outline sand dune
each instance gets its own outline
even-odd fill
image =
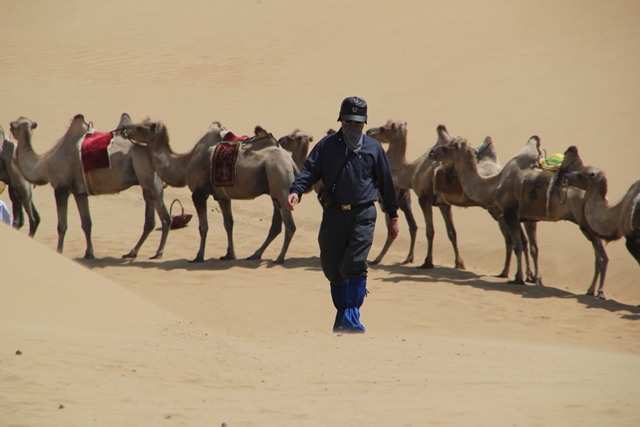
[[[90,198],[96,260],[83,260],[85,241],[72,197],[64,254],[57,254],[56,206],[50,185],[35,187],[34,201],[43,218],[34,240],[0,223],[0,426],[126,425],[229,426],[403,425],[636,426],[640,418],[640,290],[637,264],[620,241],[608,243],[607,301],[583,295],[593,276],[594,252],[576,225],[568,223],[539,224],[540,263],[545,287],[511,286],[496,277],[504,258],[502,238],[494,221],[478,207],[453,210],[465,271],[452,269],[454,258],[439,212],[435,212],[435,270],[417,270],[426,252],[425,225],[414,194],[413,207],[419,226],[415,263],[403,266],[410,240],[403,218],[400,235],[381,265],[370,267],[369,294],[362,311],[365,336],[341,336],[330,332],[334,311],[318,259],[317,234],[321,211],[312,193],[294,210],[297,230],[283,266],[273,264],[283,241],[279,235],[258,262],[245,260],[265,239],[273,210],[267,197],[233,203],[237,261],[219,261],[227,246],[219,207],[210,199],[208,210],[210,228],[204,263],[191,263],[200,242],[196,217],[186,228],[171,231],[163,259],[152,261],[161,233],[153,232],[135,260],[123,260],[142,232],[144,204],[139,186],[118,194]],[[340,101],[351,94],[366,98],[370,106],[369,126],[379,126],[389,119],[406,120],[409,131],[408,161],[419,157],[435,142],[438,123],[477,146],[490,134],[503,164],[536,134],[549,155],[576,144],[584,161],[607,171],[610,201],[615,203],[638,177],[639,80],[640,5],[631,1],[598,2],[566,1],[553,4],[494,2],[312,2],[227,0],[210,2],[6,2],[0,15],[1,126],[23,115],[38,122],[33,143],[38,154],[50,150],[79,112],[100,131],[112,130],[124,111],[137,121],[149,116],[166,123],[175,152],[187,152],[216,119],[236,134],[250,134],[258,123],[278,137],[299,128],[319,139],[335,123]],[[195,214],[188,188],[166,188],[165,202],[180,198],[187,212]],[[371,259],[380,251],[386,232],[380,215]],[[11,205],[6,190],[0,198]]]

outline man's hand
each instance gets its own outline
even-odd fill
[[[388,236],[390,240],[395,240],[396,238],[399,234],[399,223],[397,219],[396,217],[396,219],[392,219],[389,221],[388,228]]]
[[[297,194],[296,193],[292,193],[287,197],[286,204],[286,208],[289,210],[293,211],[294,209],[294,205],[298,203],[299,198]]]

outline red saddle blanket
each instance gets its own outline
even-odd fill
[[[224,135],[221,141],[228,142],[243,141],[249,138],[245,135],[240,136],[236,136],[233,132],[229,131],[228,131],[224,133]]]
[[[212,185],[216,187],[235,186],[236,182],[236,166],[240,145],[239,143],[220,143],[215,147],[212,159],[212,166],[211,179]]]
[[[110,167],[109,147],[113,139],[113,133],[94,132],[86,134],[81,144],[81,159],[84,172],[86,173],[94,169]]]

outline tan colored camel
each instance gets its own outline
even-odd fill
[[[295,129],[290,133],[278,139],[278,144],[287,151],[290,152],[296,166],[297,166],[300,171],[303,167],[309,151],[311,142],[313,142],[313,137],[299,129]]]
[[[596,264],[594,276],[590,289],[594,288],[599,277],[600,281],[599,297],[604,298],[604,281],[607,257],[602,242],[588,226],[583,216],[584,191],[574,188],[566,189],[565,193],[554,187],[556,182],[554,174],[537,168],[540,155],[540,139],[534,135],[520,152],[510,160],[498,174],[487,177],[479,175],[474,157],[474,151],[464,138],[456,138],[446,146],[434,148],[430,156],[435,159],[446,159],[455,163],[464,191],[473,199],[487,206],[496,206],[500,209],[509,228],[518,262],[518,271],[514,280],[509,283],[523,284],[520,258],[524,248],[520,240],[519,222],[523,222],[528,236],[531,254],[535,268],[534,279],[536,284],[543,285],[538,264],[538,249],[536,231],[537,221],[556,221],[565,220],[577,223],[585,236],[591,242],[594,249]],[[568,149],[561,169],[562,173],[581,168],[582,164]],[[546,184],[540,191],[522,191],[525,187],[524,183],[538,181]],[[544,201],[542,209],[532,209],[534,202],[538,206]]]
[[[0,145],[0,181],[4,182],[8,187],[9,196],[12,202],[13,220],[12,224],[14,228],[19,229],[25,224],[23,209],[26,214],[29,221],[29,236],[34,237],[40,221],[40,217],[33,202],[32,188],[32,184],[27,181],[20,171],[17,163],[16,148],[16,144],[6,139],[4,130],[0,125],[0,138],[3,142]]]
[[[45,154],[39,155],[35,153],[32,144],[32,135],[37,123],[23,117],[11,123],[11,131],[18,142],[18,162],[20,169],[27,180],[36,185],[50,184],[54,189],[58,218],[58,252],[62,253],[67,224],[68,199],[70,194],[74,195],[80,214],[82,228],[85,234],[86,242],[85,259],[95,259],[91,236],[92,224],[88,199],[89,194],[112,194],[120,192],[134,185],[141,185],[145,204],[145,220],[142,235],[133,249],[123,258],[135,258],[144,242],[155,227],[154,208],[162,221],[162,233],[159,247],[153,259],[162,257],[172,219],[163,199],[163,183],[153,168],[147,148],[135,145],[128,140],[116,135],[111,145],[109,153],[111,167],[92,170],[84,176],[79,150],[79,142],[91,128],[81,113],[72,119],[70,127],[62,138]],[[122,115],[119,127],[131,122],[129,115]],[[85,182],[91,183],[90,189]]]
[[[607,198],[608,184],[605,172],[594,167],[588,167],[584,170],[567,173],[565,179],[568,185],[575,186],[585,190],[584,216],[589,227],[597,233],[599,237],[607,241],[612,241],[625,237],[627,249],[640,265],[640,224],[637,220],[640,216],[640,179],[636,180],[629,188],[624,196],[615,205],[609,205]],[[590,289],[589,295],[593,295],[594,289]]]
[[[439,159],[442,164],[436,168],[434,178],[434,189],[442,198],[445,202],[454,206],[459,206],[463,207],[476,206],[484,208],[498,224],[501,233],[505,242],[505,262],[502,270],[496,277],[508,278],[514,246],[507,223],[504,219],[500,210],[497,206],[486,206],[471,199],[464,191],[456,172],[455,164],[445,159]],[[489,176],[497,174],[502,169],[491,137],[487,136],[479,147],[474,150],[478,173],[482,176]],[[527,249],[528,242],[524,230],[520,226],[520,234],[523,247],[523,255],[526,267],[526,281],[534,282],[533,272],[531,271]]]
[[[453,221],[451,202],[459,206],[472,206],[476,204],[464,194],[454,198],[438,193],[434,189],[434,180],[436,169],[441,163],[429,158],[429,149],[420,157],[412,162],[406,161],[407,139],[407,127],[405,122],[389,120],[385,125],[369,129],[367,134],[380,142],[390,144],[387,152],[395,185],[401,189],[406,190],[413,189],[417,196],[425,219],[426,233],[428,244],[427,254],[423,264],[418,268],[433,268],[433,243],[435,231],[433,223],[433,206],[439,207],[445,223],[448,236],[453,246],[455,257],[455,268],[464,269],[464,263],[460,255],[457,243],[457,235]],[[437,130],[437,140],[435,146],[448,144],[452,139],[444,125],[438,125]]]
[[[190,152],[177,154],[171,150],[166,126],[160,121],[146,120],[140,123],[125,126],[125,131],[131,139],[148,144],[152,155],[153,165],[163,180],[172,186],[181,187],[188,185],[199,218],[200,246],[194,262],[204,262],[205,243],[208,231],[207,202],[209,195],[213,195],[221,209],[228,242],[227,253],[219,259],[227,260],[236,259],[233,237],[233,218],[230,200],[250,200],[265,194],[271,197],[274,208],[270,230],[264,243],[247,259],[260,259],[266,248],[281,233],[283,222],[285,227],[284,243],[275,263],[284,263],[286,253],[296,229],[292,214],[285,206],[290,187],[298,172],[291,156],[283,149],[277,146],[275,138],[263,129],[256,127],[256,136],[246,141],[239,153],[237,163],[237,184],[232,187],[214,187],[211,182],[212,157],[215,145],[221,142],[221,124],[215,121]]]

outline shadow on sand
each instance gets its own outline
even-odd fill
[[[524,285],[518,285],[508,284],[506,279],[494,277],[490,279],[470,271],[456,269],[448,267],[438,267],[431,269],[418,269],[413,266],[396,264],[394,265],[372,265],[369,269],[386,271],[393,276],[382,280],[386,282],[397,283],[405,283],[409,281],[420,283],[428,283],[445,282],[460,286],[468,286],[490,292],[508,292],[512,294],[531,299],[552,298],[573,299],[588,308],[606,310],[613,313],[622,311],[631,313],[623,314],[621,318],[629,320],[640,320],[640,306],[625,304],[612,299],[602,300],[595,297],[582,294],[577,294],[550,286]]]
[[[521,285],[508,284],[506,279],[490,278],[469,271],[440,266],[432,269],[419,269],[412,265],[402,264],[385,264],[381,265],[370,265],[370,270],[385,271],[392,276],[381,280],[384,282],[397,284],[411,282],[419,284],[426,284],[444,282],[459,286],[468,286],[490,292],[506,292],[526,298],[534,299],[549,298],[573,299],[588,308],[606,310],[613,313],[624,311],[623,319],[640,321],[640,307],[623,303],[613,300],[601,300],[594,297],[575,293],[549,286]],[[175,270],[194,271],[223,271],[235,268],[241,268],[255,270],[263,266],[269,268],[302,269],[308,271],[321,271],[319,256],[305,257],[298,257],[287,258],[283,265],[275,264],[273,260],[250,260],[246,259],[226,260],[211,258],[199,263],[194,263],[187,259],[161,260],[148,260],[107,257],[94,260],[77,259],[75,260],[90,270],[111,267],[130,267],[156,269],[161,269],[167,271]]]

